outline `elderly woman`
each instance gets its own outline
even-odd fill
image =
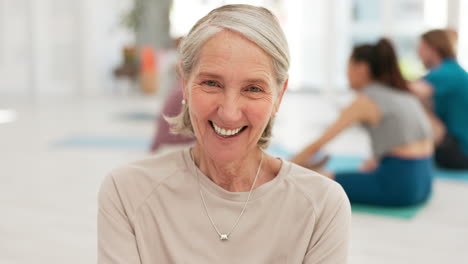
[[[140,161],[116,170],[107,177],[101,188],[99,196],[98,239],[98,263],[346,263],[350,218],[350,204],[342,188],[334,181],[284,160],[272,157],[263,152],[271,134],[272,122],[287,86],[289,59],[287,43],[277,20],[267,9],[245,5],[229,5],[215,9],[196,23],[180,47],[180,71],[184,92],[182,113],[169,120],[175,131],[193,133],[197,140],[193,148]]]

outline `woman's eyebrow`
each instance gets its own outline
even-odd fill
[[[207,78],[219,80],[223,80],[224,79],[222,75],[210,72],[199,72],[196,77],[199,78]],[[250,78],[243,80],[242,83],[254,83],[264,85],[269,85],[269,82],[263,78]]]
[[[265,80],[260,78],[250,78],[252,79],[247,79],[242,82],[245,83],[256,83],[264,85],[268,85],[270,83]]]
[[[197,76],[197,78],[206,78],[221,79],[222,81],[223,77],[221,75],[213,73],[207,72],[200,72]]]

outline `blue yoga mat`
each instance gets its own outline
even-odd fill
[[[329,162],[325,165],[325,169],[336,172],[341,171],[349,171],[358,170],[360,166],[365,159],[361,157],[357,156],[332,156]],[[434,166],[433,170],[433,174],[435,178],[441,178],[453,180],[464,181],[468,181],[468,170],[461,171],[441,169]]]
[[[100,136],[71,136],[53,143],[52,142],[52,146],[57,147],[80,148],[104,148],[121,149],[142,150],[148,150],[151,143],[149,139],[144,138],[132,137],[122,137]]]
[[[285,159],[289,159],[292,155],[294,153],[281,146],[277,144],[273,144],[269,146],[269,147],[266,151],[268,154],[274,157],[279,157]]]
[[[331,171],[335,172],[344,171],[353,171],[358,170],[360,166],[365,160],[365,158],[359,156],[347,155],[333,155],[325,166],[325,169]],[[464,181],[468,181],[468,170],[461,171],[440,169],[441,168],[434,167],[434,177],[439,178],[455,180]],[[267,151],[271,156],[280,157],[286,159],[290,158],[294,153],[293,153],[280,145],[274,144],[268,148]]]
[[[331,171],[335,172],[346,171],[354,171],[358,170],[361,165],[365,160],[363,157],[346,155],[332,155],[329,160],[325,166],[325,169]]]
[[[403,219],[410,219],[417,215],[417,214],[425,205],[425,204],[403,207],[393,207],[375,206],[352,203],[352,209],[353,213],[368,214]],[[333,155],[325,166],[325,169],[333,172],[344,171],[356,171],[365,160],[363,157],[348,155]],[[273,145],[266,151],[271,155],[287,159],[291,157],[293,153],[278,145]]]
[[[465,181],[468,182],[468,170],[459,171],[451,170],[445,170],[437,168],[435,168],[435,177],[440,178],[448,179],[453,180]]]
[[[357,213],[377,215],[382,216],[403,219],[410,219],[416,216],[419,212],[426,204],[422,204],[413,206],[399,207],[392,207],[374,206],[361,204],[357,204],[353,203],[351,205],[353,213]]]

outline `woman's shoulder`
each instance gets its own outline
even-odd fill
[[[173,176],[181,175],[186,168],[184,158],[184,150],[160,155],[151,156],[141,160],[135,161],[115,169],[110,172],[101,184],[100,192],[101,196],[106,193],[112,195],[118,195],[120,200],[124,200],[128,202],[131,207],[136,207],[163,182],[167,179]]]
[[[129,163],[114,169],[111,173],[115,179],[128,182],[129,181],[133,182],[137,181],[141,181],[147,184],[150,183],[157,183],[163,180],[168,176],[185,167],[184,159],[183,158],[185,149],[184,151],[179,151],[167,153],[160,155],[153,155],[143,159]]]
[[[367,94],[377,95],[381,97],[385,97],[389,95],[394,95],[405,94],[407,93],[393,86],[380,82],[374,82],[365,89],[364,88],[364,93]]]
[[[382,83],[378,82],[374,82],[367,86],[362,92],[361,97],[369,99],[371,101],[381,107],[385,106],[388,102],[389,99],[393,98],[400,93],[396,89]]]
[[[377,104],[382,108],[386,108],[390,107],[390,109],[394,108],[396,105],[399,109],[400,104],[409,100],[412,101],[418,101],[418,98],[414,94],[409,91],[401,90],[401,89],[384,84],[378,83],[380,84],[374,85],[372,89],[368,89],[366,95],[369,96],[372,101]]]
[[[295,187],[300,195],[304,196],[315,209],[321,211],[326,210],[330,206],[332,207],[337,206],[343,203],[349,203],[347,196],[342,187],[336,182],[317,172],[313,171],[292,163],[288,162],[290,167],[288,174],[286,178],[295,185]]]

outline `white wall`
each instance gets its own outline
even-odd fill
[[[112,70],[120,61],[120,51],[122,46],[133,42],[133,36],[119,25],[120,16],[125,9],[130,7],[131,0],[14,0],[0,0],[0,96],[24,97],[31,98],[80,96],[91,96],[109,93],[113,85]]]
[[[468,70],[468,0],[462,0],[461,2],[460,0],[459,18],[460,18],[459,22],[458,35],[459,33],[458,48],[458,59],[463,67],[467,70]]]
[[[114,86],[112,71],[121,61],[121,50],[124,45],[134,42],[133,35],[119,25],[120,16],[131,7],[132,0],[0,0],[0,97],[8,96],[34,98],[74,96],[93,96],[112,93]],[[291,57],[290,88],[312,88],[325,91],[346,87],[345,68],[351,45],[352,35],[359,34],[359,27],[351,22],[351,0],[331,0],[315,1],[301,0],[281,1],[255,0],[254,4],[266,5],[276,12],[282,23],[290,45]],[[206,10],[197,9],[184,0],[175,0],[173,8],[173,34],[183,34],[199,18],[214,7],[231,1],[212,0],[194,1],[199,4],[204,2]],[[468,40],[468,23],[465,15],[468,0],[459,0],[460,60],[466,68],[468,57],[465,47]],[[392,8],[384,8],[382,24],[378,31],[387,35],[402,31],[401,27],[392,21]],[[416,26],[403,24],[403,34],[418,36],[425,22],[421,19]],[[383,8],[399,2],[391,0],[382,0]],[[415,2],[440,3],[434,0],[409,0],[405,2]],[[187,9],[195,15],[189,19],[186,14]]]
[[[11,94],[22,95],[30,92],[31,55],[31,51],[29,43],[31,35],[29,27],[30,23],[28,16],[28,0],[22,0],[12,1],[4,0],[0,0],[0,94],[11,93]]]
[[[351,43],[350,37],[351,27],[350,23],[351,17],[351,4],[350,0],[336,0],[318,1],[296,0],[286,3],[288,19],[285,27],[285,31],[290,45],[291,57],[292,58],[289,83],[292,90],[302,90],[331,91],[345,87],[346,81],[345,71]]]

